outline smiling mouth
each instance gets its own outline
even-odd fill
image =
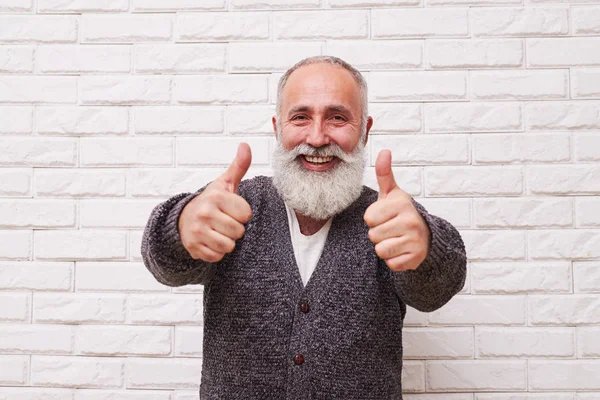
[[[328,156],[324,157],[318,156],[314,156],[304,155],[303,157],[308,163],[317,165],[321,164],[325,164],[330,162],[336,157],[332,156]]]

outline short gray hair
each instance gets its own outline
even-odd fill
[[[339,66],[350,72],[359,86],[361,99],[361,107],[362,111],[361,122],[361,139],[364,140],[368,118],[368,90],[367,83],[362,74],[354,67],[345,61],[337,57],[331,56],[313,56],[304,59],[298,62],[284,73],[279,80],[277,89],[276,110],[278,132],[281,128],[280,113],[283,90],[290,75],[296,70],[304,66],[319,63],[325,63]]]

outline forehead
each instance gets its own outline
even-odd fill
[[[322,63],[317,63],[304,66],[296,70],[289,76],[283,91],[281,101],[281,105],[284,109],[298,105],[309,105],[315,107],[325,107],[333,103],[345,105],[351,109],[356,108],[360,108],[360,87],[351,73],[347,70],[340,66]]]

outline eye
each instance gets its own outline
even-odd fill
[[[346,121],[345,117],[344,117],[341,115],[335,115],[331,118],[333,119],[337,122],[341,122]]]
[[[301,120],[299,121],[305,120],[307,119],[305,115],[297,115],[292,117],[292,120]]]

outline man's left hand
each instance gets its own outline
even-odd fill
[[[429,250],[429,243],[430,231],[425,221],[414,205],[410,195],[397,186],[391,167],[391,152],[383,149],[378,155],[376,163],[376,172],[379,189],[378,200],[369,206],[364,215],[364,220],[370,228],[369,233],[369,238],[375,245],[375,250],[378,256],[383,259],[391,270],[396,271],[415,270],[425,259]]]

